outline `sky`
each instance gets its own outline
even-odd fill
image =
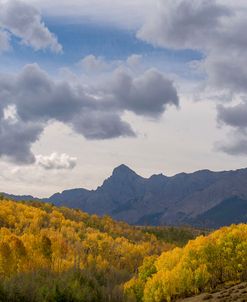
[[[169,176],[182,172],[189,173],[200,169],[221,170],[233,170],[247,167],[247,55],[246,50],[247,2],[240,0],[54,0],[0,0],[0,191],[16,194],[31,194],[38,197],[46,197],[66,189],[84,187],[92,190],[101,185],[104,179],[110,176],[116,166],[125,164],[144,177],[162,173]]]

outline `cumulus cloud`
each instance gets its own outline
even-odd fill
[[[247,156],[247,139],[245,138],[241,138],[235,139],[237,138],[233,139],[229,142],[222,143],[218,143],[216,146],[218,149],[219,150],[230,155],[236,156],[237,155]]]
[[[78,63],[78,65],[84,72],[91,73],[111,72],[117,68],[123,67],[127,68],[131,70],[134,69],[140,65],[142,59],[142,55],[134,54],[130,55],[126,60],[113,60],[107,61],[104,57],[96,56],[92,54],[91,54],[81,59]]]
[[[13,0],[9,1],[0,1],[0,29],[2,28],[0,35],[0,49],[7,50],[9,47],[9,35],[5,33],[7,31],[13,35],[21,39],[21,43],[30,46],[36,50],[43,50],[49,48],[52,52],[58,53],[62,51],[62,46],[59,44],[55,35],[51,33],[42,20],[40,13],[36,8],[26,2],[17,0]]]
[[[105,60],[101,57],[97,57],[91,54],[83,58],[79,63],[79,65],[80,67],[88,72],[98,72],[103,70],[109,67]]]
[[[76,167],[77,159],[76,157],[72,157],[64,153],[59,155],[59,154],[55,152],[50,155],[46,156],[40,155],[38,155],[34,158],[36,158],[36,164],[40,166],[47,170],[70,170]]]
[[[83,108],[94,106],[92,100],[86,96],[83,87],[74,88],[72,84],[62,81],[55,81],[44,71],[36,64],[31,64],[25,66],[20,73],[12,77],[12,86],[9,93],[8,100],[14,99],[17,107],[17,112],[22,120],[31,120],[46,121],[50,119],[55,119],[64,122],[68,121],[79,111]]]
[[[32,144],[38,140],[40,135],[42,132],[43,128],[41,124],[31,122],[27,122],[19,121],[15,123],[11,123],[6,119],[0,121],[0,156],[3,156],[19,164],[30,164],[35,162],[35,158],[31,151]]]
[[[137,33],[138,37],[157,46],[168,48],[175,48],[179,49],[183,48],[202,49],[208,46],[209,39],[215,39],[220,31],[221,27],[221,18],[231,16],[231,10],[225,6],[217,3],[215,0],[170,0],[166,1],[160,1],[160,5],[155,15],[150,18]]]
[[[59,121],[68,125],[75,131],[86,138],[93,140],[108,139],[120,137],[132,137],[136,135],[130,124],[122,119],[122,114],[126,111],[130,111],[139,115],[157,117],[164,113],[168,106],[174,105],[178,106],[179,101],[176,89],[171,81],[162,74],[155,70],[149,70],[139,76],[133,76],[125,70],[118,70],[112,73],[109,80],[89,88],[78,78],[74,78],[73,82],[67,81],[55,80],[36,64],[26,65],[18,74],[0,74],[0,138],[1,142],[0,155],[7,156],[15,162],[34,163],[35,159],[31,151],[32,144],[37,141],[48,123],[54,121]]]
[[[247,104],[244,102],[241,103],[234,106],[221,106],[223,105],[218,106],[218,117],[219,121],[236,128],[242,129],[247,128]]]
[[[76,115],[72,122],[72,126],[75,131],[84,135],[88,139],[95,140],[116,138],[119,137],[135,137],[136,135],[134,131],[128,123],[122,120],[120,116],[114,113],[109,112],[97,111],[93,111],[91,112],[86,112],[79,115]]]
[[[141,28],[137,34],[139,38],[154,45],[166,48],[183,49],[192,49],[200,51],[204,58],[197,66],[204,72],[206,78],[205,83],[206,90],[215,95],[214,91],[225,98],[221,97],[221,101],[225,101],[234,100],[240,97],[244,99],[241,104],[228,107],[222,105],[217,107],[218,115],[218,120],[221,125],[226,125],[231,126],[238,131],[242,132],[246,126],[247,114],[247,79],[246,64],[247,56],[246,52],[247,40],[245,32],[247,27],[246,12],[246,4],[239,1],[234,1],[234,6],[230,1],[210,0],[171,0],[165,1],[159,0],[160,5],[156,12]],[[238,145],[243,143],[235,141],[231,143]],[[230,149],[226,147],[225,152]],[[243,6],[240,11],[241,4]]]
[[[112,85],[110,86],[113,90],[113,94],[120,106],[124,109],[130,110],[139,115],[154,116],[158,116],[162,114],[166,110],[167,106],[172,105],[178,106],[179,100],[176,89],[174,86],[172,81],[168,79],[161,73],[154,69],[150,69],[140,76],[136,78],[132,78],[128,73],[120,69],[115,72]]]
[[[233,6],[229,5],[229,1],[206,0],[169,0],[165,2],[160,0],[160,6],[155,15],[148,20],[137,33],[138,37],[148,42],[165,48],[186,49],[194,49],[202,52],[204,58],[198,66],[203,69],[207,76],[209,86],[216,89],[225,89],[232,93],[246,92],[246,85],[247,75],[245,67],[247,40],[245,33],[247,24],[246,15],[246,10],[240,11],[237,5]]]
[[[230,53],[226,50],[225,53],[220,54],[212,54],[204,61],[202,65],[208,77],[208,84],[211,88],[224,91],[233,97],[242,93],[247,93],[247,72],[244,66],[247,58],[244,49],[238,51],[238,55],[236,52]]]
[[[217,109],[218,114],[217,117],[220,125],[224,125],[232,127],[233,131],[233,135],[229,136],[227,140],[222,142],[218,142],[216,145],[217,149],[218,149],[230,155],[247,155],[247,101],[243,101],[235,105],[227,106],[219,105]]]
[[[134,67],[139,65],[141,61],[143,56],[141,55],[135,54],[133,54],[129,56],[126,61],[127,65],[131,67]]]

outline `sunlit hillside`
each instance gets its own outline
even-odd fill
[[[17,202],[2,200],[0,204],[0,274],[1,279],[0,286],[0,301],[123,301],[123,284],[127,281],[137,272],[145,257],[153,255],[158,255],[163,251],[172,249],[175,244],[170,244],[161,239],[157,239],[155,235],[120,222],[115,222],[109,217],[100,218],[96,216],[91,216],[78,210],[74,210],[66,208],[58,208],[49,204],[34,202]]]
[[[154,227],[136,227],[120,222],[116,222],[109,217],[91,216],[78,210],[56,207],[50,204],[37,202],[16,202],[8,200],[0,200],[0,301],[31,301],[36,302],[51,301],[86,301],[98,301],[157,302],[170,301],[195,295],[202,292],[216,290],[217,286],[231,282],[234,284],[247,279],[247,225],[240,225],[221,229],[207,236],[199,236],[195,239],[202,231],[188,228]]]
[[[227,286],[239,283],[247,280],[247,225],[241,224],[229,227],[225,227],[205,237],[201,236],[189,242],[184,248],[176,248],[171,251],[165,252],[158,258],[154,257],[145,258],[144,263],[139,269],[138,273],[135,277],[125,284],[125,290],[126,296],[133,299],[133,301],[156,302],[171,301],[195,295],[204,292],[213,292],[224,285]],[[229,298],[226,296],[219,301],[240,301],[237,299]],[[247,295],[242,301],[246,301]],[[210,300],[210,295],[209,297],[204,300]]]

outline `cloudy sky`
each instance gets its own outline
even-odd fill
[[[64,189],[79,187],[94,189],[110,174],[113,168],[123,163],[128,165],[141,175],[148,177],[152,174],[161,173],[169,176],[181,172],[190,172],[201,169],[226,170],[247,167],[247,35],[247,3],[240,0],[94,0],[0,0],[0,191],[18,194],[32,194],[36,196],[47,196]]]

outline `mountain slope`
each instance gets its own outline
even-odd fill
[[[81,191],[81,196],[78,196],[76,207],[80,208],[90,213],[96,213],[101,215],[108,214],[119,220],[124,220],[130,223],[143,225],[144,224],[158,225],[163,224],[172,224],[197,223],[196,218],[220,204],[225,200],[232,197],[237,196],[247,200],[247,169],[234,171],[218,172],[213,172],[204,170],[189,174],[182,173],[171,177],[167,177],[163,175],[154,175],[147,179],[140,176],[126,166],[122,165],[119,167],[115,168],[111,176],[95,191]],[[66,190],[60,197],[62,204],[74,207],[73,200],[68,198]],[[238,217],[229,216],[224,222],[225,225],[238,221]],[[217,226],[216,221],[208,223],[206,220],[203,226]],[[59,204],[54,197],[48,201]]]
[[[247,276],[246,272],[247,268],[247,251],[246,247],[247,237],[247,224],[239,224],[228,227],[224,227],[206,236],[200,236],[193,240],[189,241],[185,247],[180,248],[176,248],[171,251],[162,253],[158,258],[146,259],[134,277],[124,285],[125,295],[130,298],[134,297],[133,301],[155,302],[174,301],[206,292],[216,292],[225,287],[237,284],[242,281],[247,281]],[[246,289],[246,284],[241,284],[237,288],[217,294],[218,301],[246,301],[246,291],[241,291]],[[212,300],[217,296],[208,294],[201,297],[196,297],[190,301]]]
[[[200,215],[195,219],[191,221],[191,224],[196,225],[202,227],[206,225],[211,228],[219,228],[230,223],[229,222],[237,224],[240,223],[247,223],[247,200],[244,200],[238,197],[232,197],[223,201],[219,204],[207,211]]]
[[[182,173],[169,177],[162,175],[154,175],[149,178],[143,178],[125,165],[121,165],[115,169],[110,177],[104,181],[103,185],[92,191],[81,189],[67,190],[61,193],[57,193],[45,200],[53,203],[56,205],[63,205],[74,208],[78,208],[91,214],[96,214],[103,215],[107,214],[118,220],[123,220],[129,223],[143,225],[181,224],[194,223],[197,225],[202,218],[204,222],[203,227],[225,225],[244,220],[239,217],[239,211],[235,211],[232,215],[228,215],[219,223],[217,223],[218,216],[211,215],[214,211],[219,212],[218,205],[223,208],[228,206],[224,201],[235,197],[247,202],[247,169],[242,169],[234,171],[213,172],[208,170],[203,170],[188,174]],[[204,215],[210,215],[210,219],[205,219]]]
[[[2,199],[0,205],[0,302],[54,302],[58,301],[89,302],[127,302],[123,295],[123,284],[132,277],[142,263],[144,258],[153,255],[158,255],[173,248],[174,244],[167,243],[161,237],[157,238],[154,233],[120,222],[116,222],[109,217],[99,217],[95,215],[91,216],[81,211],[56,206],[42,202],[16,202]],[[173,239],[180,241],[181,236],[180,235]]]

